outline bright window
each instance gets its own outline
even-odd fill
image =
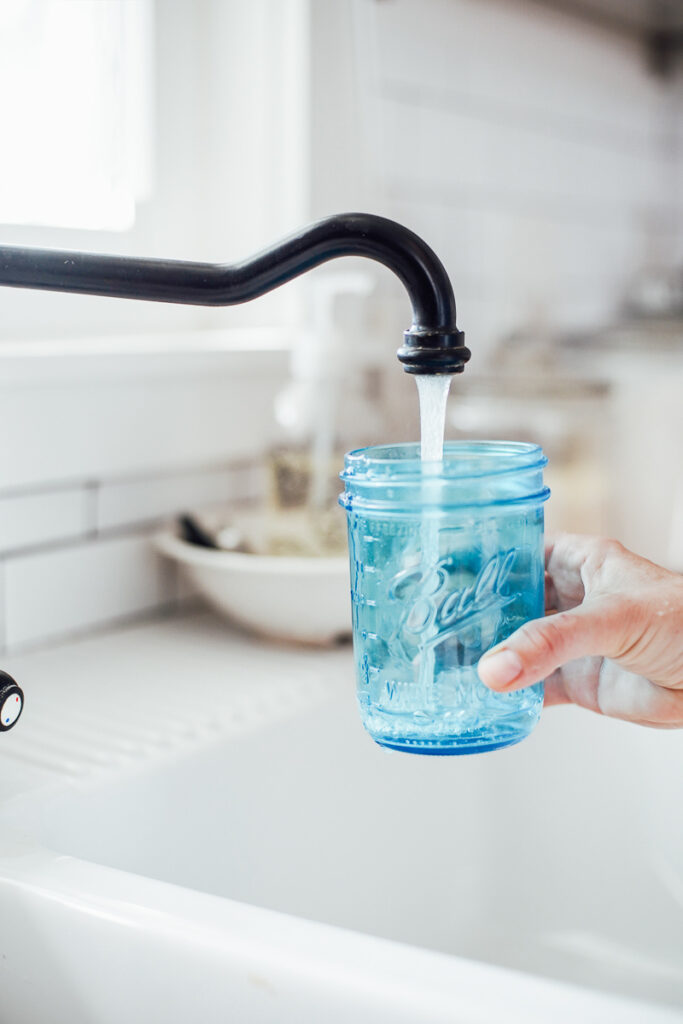
[[[2,134],[2,157],[0,161],[0,223],[120,231],[133,227],[136,205],[149,191],[151,155],[152,0],[2,0],[0,7],[0,127]]]

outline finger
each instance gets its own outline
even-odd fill
[[[603,543],[600,538],[582,534],[560,533],[551,533],[545,535],[544,545],[545,549],[545,568],[550,571],[553,561],[574,570],[578,570],[585,559],[597,548]]]
[[[564,664],[577,658],[609,652],[613,636],[613,612],[606,603],[596,601],[571,610],[531,621],[515,632],[501,644],[487,652],[480,660],[477,669],[482,682],[494,690],[515,690],[529,685],[548,677]]]
[[[558,608],[558,596],[552,576],[546,571],[544,580],[545,594],[545,612],[556,611]]]
[[[600,674],[597,695],[599,709],[602,714],[632,722],[659,727],[683,727],[683,691],[675,691],[659,686],[640,675],[626,671],[611,661],[605,660]]]
[[[545,680],[544,695],[544,707],[550,707],[572,703],[572,699],[567,693],[561,671],[557,671],[549,678]]]
[[[552,557],[555,546],[557,542],[563,534],[546,534],[544,539],[545,563],[546,571]]]
[[[595,544],[595,539],[571,534],[560,534],[546,539],[545,552],[546,610],[554,609],[563,610],[574,607],[581,603],[585,595],[585,590],[582,569],[591,546]]]
[[[683,692],[674,691],[658,686],[642,676],[626,671],[610,660],[601,658],[592,660],[598,665],[589,666],[585,660],[571,663],[562,670],[556,672],[545,681],[544,707],[574,704],[600,714],[630,722],[661,729],[683,728]]]

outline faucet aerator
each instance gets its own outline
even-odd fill
[[[464,344],[465,333],[455,330],[431,331],[412,329],[404,333],[404,345],[398,350],[397,355],[406,373],[417,375],[450,375],[463,372],[466,364],[471,356],[471,352]]]

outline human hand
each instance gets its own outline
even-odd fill
[[[573,703],[608,716],[652,726],[674,728],[683,726],[683,577],[634,554],[615,541],[565,534],[546,543],[546,617],[526,624],[482,657],[477,668],[482,681],[492,689],[508,693],[546,678],[545,705]]]

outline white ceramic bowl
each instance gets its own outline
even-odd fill
[[[265,556],[204,548],[182,540],[170,530],[155,536],[155,545],[160,552],[181,565],[184,573],[200,594],[219,612],[252,631],[275,639],[327,646],[351,635],[351,622],[349,566],[347,557],[311,557]]]

